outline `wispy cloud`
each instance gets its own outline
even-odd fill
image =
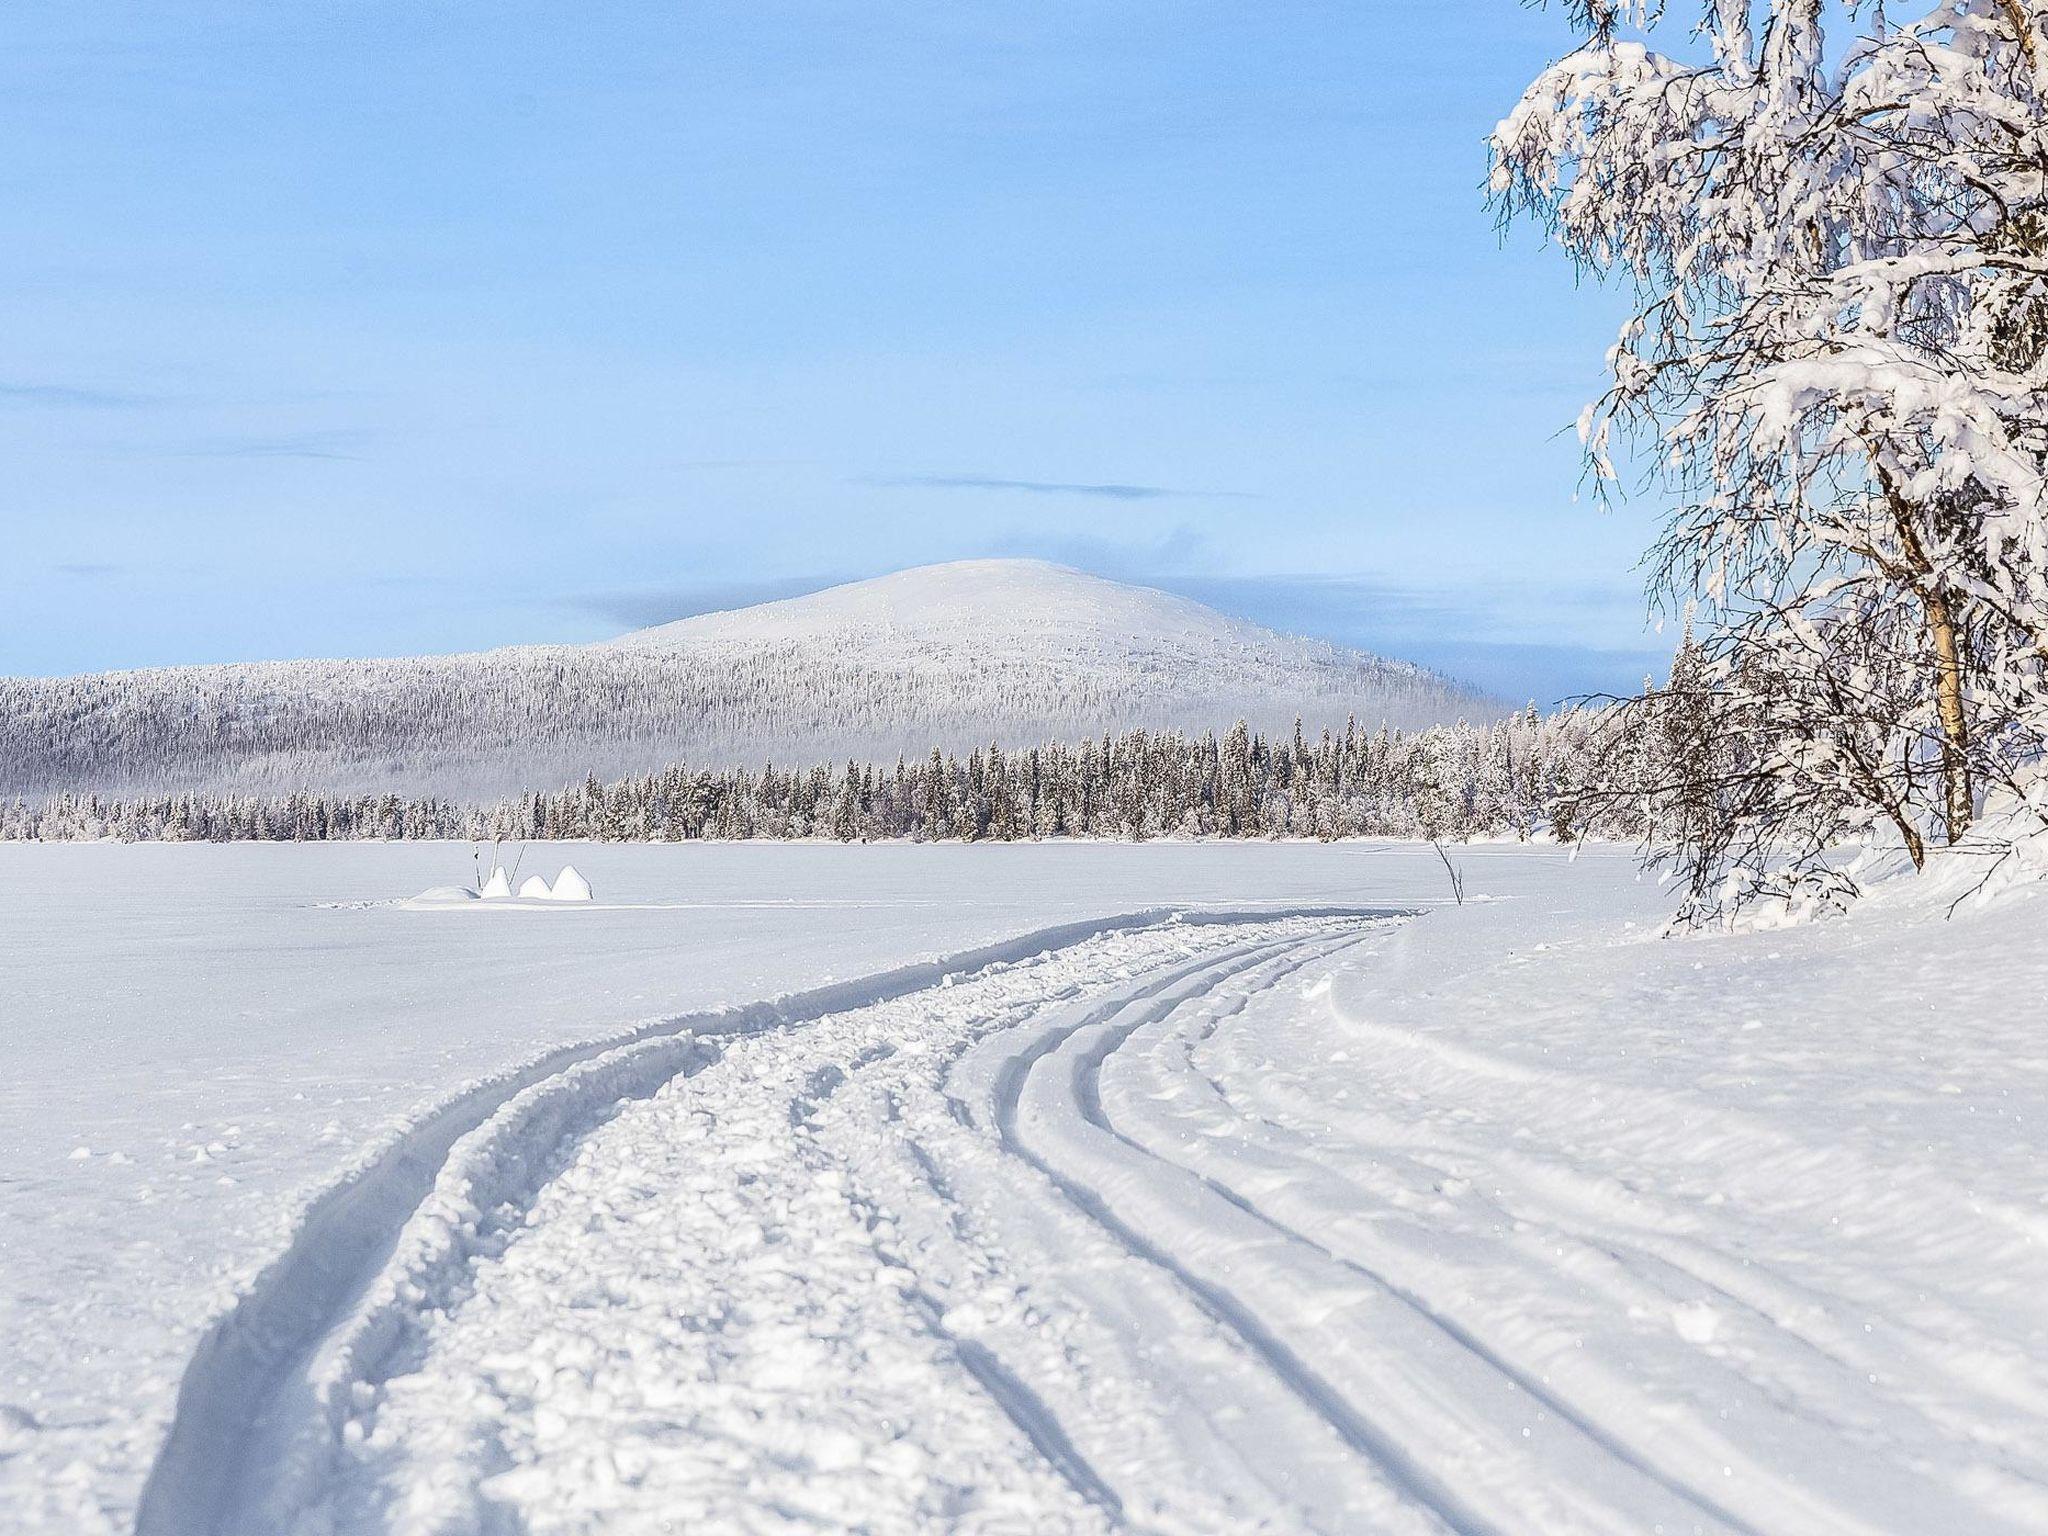
[[[1396,654],[1474,684],[1496,698],[1515,703],[1532,702],[1546,708],[1590,698],[1632,695],[1645,680],[1667,676],[1671,653],[1648,646],[1632,649],[1586,645],[1461,641],[1449,639],[1436,642],[1408,641]]]
[[[16,381],[0,383],[0,405],[30,408],[103,410],[120,410],[146,408],[161,403],[159,397],[110,389]]]
[[[1189,489],[1129,483],[1099,483],[1031,480],[975,475],[922,475],[890,477],[867,477],[855,483],[893,488],[957,489],[1130,501],[1169,499],[1258,499],[1255,493],[1233,491]]]
[[[125,565],[112,562],[63,562],[53,567],[57,574],[77,579],[101,579],[123,573],[128,569]]]
[[[266,459],[359,460],[365,456],[357,450],[368,444],[370,433],[352,429],[331,429],[284,434],[208,439],[165,451],[175,457]]]
[[[1500,578],[1477,579],[1448,576],[1440,581],[1397,580],[1367,573],[1226,575],[1163,572],[1151,578],[1157,584],[1226,609],[1284,613],[1306,624],[1330,628],[1368,623],[1381,633],[1433,636],[1451,634],[1482,641],[1558,640],[1586,632],[1614,633],[1617,624],[1640,620],[1646,604],[1640,587],[1624,580],[1558,584]]]

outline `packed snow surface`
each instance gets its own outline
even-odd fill
[[[836,848],[578,849],[610,899],[566,923],[513,903],[493,922],[371,901],[420,886],[451,848],[24,848],[0,856],[0,912],[30,943],[0,960],[17,1012],[0,1112],[14,1184],[0,1186],[8,1312],[0,1355],[0,1529],[83,1530],[163,1532],[748,1531],[2018,1532],[2048,1529],[2048,1060],[2034,1003],[2048,984],[2044,897],[2023,888],[1982,909],[1890,893],[1836,925],[1682,941],[1652,937],[1661,900],[1617,854],[1457,849],[1472,901],[1450,907],[1433,850],[1379,846]],[[182,890],[175,908],[123,892]]]
[[[458,656],[164,668],[55,679],[0,679],[0,795],[319,792],[492,798],[685,763],[704,768],[862,760],[1087,737],[1135,728],[1223,732],[1240,715],[1268,734],[1360,723],[1408,728],[1500,714],[1498,703],[1411,664],[1272,631],[1165,593],[1031,560],[982,560],[921,568],[781,602],[694,618],[589,646],[522,647]]]

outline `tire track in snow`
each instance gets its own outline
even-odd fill
[[[923,1320],[929,1333],[945,1342],[988,1397],[1025,1436],[1037,1453],[1082,1498],[1099,1509],[1113,1522],[1122,1523],[1124,1513],[1121,1499],[1071,1442],[1056,1417],[1023,1379],[1009,1369],[995,1352],[974,1339],[961,1336],[945,1326],[943,1302],[920,1284],[905,1291],[906,1300]],[[832,1064],[814,1070],[804,1092],[789,1108],[793,1124],[814,1125],[818,1111],[851,1077]],[[943,1190],[944,1175],[915,1141],[906,1144],[936,1190]],[[896,1055],[894,1047],[884,1043],[858,1053],[849,1065],[852,1071]],[[874,1224],[883,1213],[857,1193],[851,1203]],[[1072,988],[1059,995],[1071,998]]]
[[[1295,952],[1328,936],[1313,933],[1211,959],[1079,1008],[1047,1012],[975,1045],[947,1069],[939,1089],[953,1130],[932,1127],[946,1147],[940,1160],[915,1145],[902,1150],[912,1183],[937,1197],[957,1293],[991,1283],[1042,1315],[1060,1318],[1050,1338],[1003,1303],[985,1326],[1021,1367],[1040,1374],[1074,1429],[1112,1467],[1131,1519],[1144,1528],[1203,1536],[1215,1530],[1444,1532],[1444,1523],[1372,1462],[1360,1463],[1357,1448],[1177,1275],[1137,1252],[1000,1134],[1003,1099],[1014,1092],[1018,1058],[1043,1044],[1136,1011],[1149,1019],[1183,1011],[1228,1012],[1304,962]],[[967,1191],[953,1193],[955,1174],[967,1178]],[[895,1199],[900,1212],[908,1192],[899,1181]]]
[[[285,1529],[330,1465],[354,1383],[372,1377],[429,1297],[457,1286],[488,1209],[528,1204],[556,1166],[556,1149],[587,1132],[619,1105],[715,1059],[722,1040],[898,998],[944,984],[952,974],[1007,964],[1104,935],[1176,922],[1229,924],[1311,917],[1385,917],[1386,909],[1318,907],[1189,913],[1157,909],[1040,929],[1019,938],[758,1004],[662,1020],[621,1036],[562,1048],[465,1089],[377,1148],[309,1204],[290,1244],[203,1334],[182,1378],[172,1421],[142,1492],[136,1536],[234,1536]]]
[[[1266,1361],[1277,1377],[1451,1530],[1480,1533],[1520,1531],[1531,1519],[1543,1527],[1634,1532],[1641,1527],[1644,1490],[1616,1505],[1582,1494],[1583,1475],[1607,1457],[1624,1478],[1639,1478],[1663,1517],[1755,1536],[1764,1528],[1644,1455],[1623,1433],[1591,1417],[1405,1287],[1317,1242],[1225,1184],[1123,1133],[1103,1109],[1099,1084],[1105,1063],[1139,1033],[1174,1026],[1178,1011],[1203,994],[1183,990],[1153,1006],[1099,1011],[1039,1038],[1005,1065],[998,1078],[997,1116],[1008,1145],[1055,1182],[1065,1196],[1140,1257],[1164,1269]],[[1494,1439],[1498,1460],[1523,1465],[1519,1480],[1490,1476],[1456,1487],[1429,1464],[1462,1439],[1484,1441],[1498,1423],[1520,1415],[1514,1398],[1523,1396],[1584,1442],[1577,1450],[1552,1438],[1541,1462],[1529,1460],[1528,1448]],[[1352,1303],[1361,1284],[1409,1317],[1335,1340],[1339,1356],[1381,1371],[1351,1372],[1348,1381],[1376,1380],[1384,1391],[1404,1379],[1408,1390],[1372,1414],[1327,1371],[1307,1364],[1319,1341],[1299,1322]],[[1033,1151],[1021,1128],[1035,1093],[1042,1122],[1065,1107],[1113,1147],[1099,1161],[1050,1130],[1049,1147]],[[1224,1203],[1239,1222],[1193,1215],[1199,1197],[1189,1190],[1148,1199],[1136,1170],[1147,1164],[1170,1170]],[[1235,1280],[1246,1269],[1261,1275],[1287,1306],[1271,1320]],[[1242,1013],[1253,997],[1246,992],[1202,1017],[1198,1033],[1206,1039]],[[1200,1269],[1203,1238],[1226,1232],[1230,1259],[1219,1278]],[[1321,1265],[1326,1279],[1260,1257],[1276,1240]],[[1353,936],[1294,958],[1262,987],[1269,992],[1284,975],[1359,941]],[[1841,1511],[1814,1508],[1802,1489],[1779,1484],[1777,1507],[1805,1506],[1809,1517],[1841,1518]],[[1550,1459],[1561,1455],[1575,1471],[1559,1474]]]
[[[920,1284],[905,1293],[933,1335],[944,1342],[985,1393],[1001,1409],[1041,1456],[1078,1494],[1120,1526],[1133,1523],[1122,1498],[1074,1443],[1059,1417],[998,1352],[948,1324],[946,1303]],[[994,1036],[1027,1027],[1056,1004],[1071,1003],[1081,1026],[1102,1022],[1134,1007],[1179,1005],[1207,995],[1218,985],[1296,949],[1304,939],[1292,936],[1278,940],[1265,940],[1170,963],[1147,972],[1142,978],[1110,988],[1103,1000],[1087,1001],[1080,989],[1069,988],[1022,1011]],[[927,1188],[949,1212],[958,1237],[958,1204],[946,1174],[915,1139],[904,1142],[904,1151],[920,1171]],[[945,1101],[949,1116],[972,1133],[989,1135],[960,1100],[949,1097]],[[853,1202],[874,1220],[887,1220],[884,1212],[858,1193]],[[938,1078],[943,1079],[960,1056],[978,1042],[962,1038]],[[915,1263],[877,1247],[878,1252],[914,1271]]]
[[[365,1398],[334,1495],[321,1503],[349,1533],[510,1528],[585,1533],[666,1529],[665,1521],[716,1529],[780,1528],[785,1520],[831,1529],[1079,1532],[1104,1528],[1085,1516],[1090,1492],[1054,1454],[1027,1400],[986,1389],[957,1345],[960,1322],[988,1297],[955,1291],[936,1331],[917,1314],[913,1290],[950,1291],[919,1249],[897,1256],[886,1206],[861,1215],[872,1152],[901,1147],[882,1102],[893,1086],[927,1087],[959,1043],[1025,1024],[1059,996],[1127,989],[1240,941],[1171,929],[1110,940],[931,992],[736,1042],[712,1065],[621,1115],[583,1142],[504,1247],[479,1264],[469,1300],[431,1323],[418,1365]],[[921,1124],[952,1127],[938,1096],[920,1092]]]

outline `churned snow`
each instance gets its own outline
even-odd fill
[[[1451,908],[1433,851],[1380,845],[892,847],[578,848],[606,895],[568,923],[514,900],[491,922],[391,904],[466,853],[446,847],[29,848],[0,851],[12,1028],[0,1120],[12,1182],[0,1184],[0,1526],[34,1532],[123,1527],[156,1533],[729,1530],[1736,1532],[2028,1532],[2048,1526],[2048,1066],[2036,1002],[2048,985],[2048,898],[2024,886],[1944,920],[1953,893],[1930,883],[1884,891],[1837,924],[1699,939],[1653,938],[1664,900],[1619,853],[1454,849],[1474,901]]]

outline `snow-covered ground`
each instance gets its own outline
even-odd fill
[[[1620,853],[1457,849],[1475,903],[1452,909],[1432,850],[1368,845],[575,848],[599,898],[587,909],[410,911],[379,903],[468,875],[466,849],[344,846],[0,848],[0,984],[8,1001],[0,1134],[0,1529],[125,1528],[151,1469],[143,1531],[1040,1530],[1974,1532],[2048,1530],[2047,897],[2023,891],[1949,922],[1925,896],[1881,896],[1845,922],[1772,934],[1655,941],[1660,899]]]

